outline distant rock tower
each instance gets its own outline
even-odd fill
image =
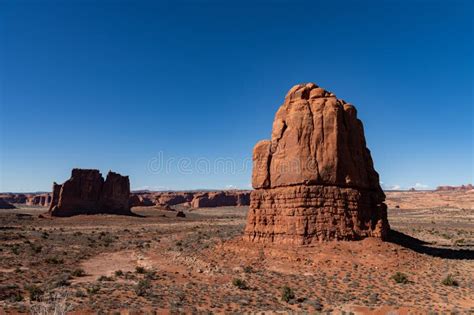
[[[283,104],[277,112],[274,120],[271,141],[265,140],[256,143],[253,152],[253,165],[251,201],[244,238],[250,241],[289,244],[308,244],[314,242],[334,240],[355,240],[367,237],[385,237],[389,230],[384,194],[380,186],[378,173],[374,169],[370,152],[367,148],[362,123],[357,117],[356,108],[312,83],[295,85],[288,93]]]
[[[61,184],[53,183],[52,201],[49,210],[49,214],[53,216],[71,216],[81,214],[94,214],[98,213],[115,214],[132,214],[129,203],[130,191],[130,185],[128,176],[123,176],[110,170],[105,181],[101,174],[98,170],[90,169],[73,169],[70,179]]]

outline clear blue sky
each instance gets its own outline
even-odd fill
[[[0,1],[0,191],[29,191],[50,190],[53,181],[61,182],[68,178],[72,167],[97,168],[104,172],[111,169],[131,176],[132,188],[170,189],[221,188],[230,187],[249,188],[251,169],[241,167],[250,158],[253,146],[258,140],[270,137],[273,118],[288,89],[296,83],[314,82],[355,105],[365,126],[367,142],[385,187],[398,186],[404,188],[473,182],[473,1],[346,1],[330,5],[330,1],[292,2],[188,1],[184,2],[134,1]],[[236,171],[196,170],[196,165],[214,164],[218,158],[236,161]],[[161,154],[170,166],[168,170],[157,169],[157,159]]]

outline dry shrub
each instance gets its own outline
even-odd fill
[[[72,307],[68,301],[69,292],[66,290],[60,290],[53,293],[45,294],[38,302],[34,302],[31,307],[31,314],[38,315],[64,315],[68,312],[72,310]]]

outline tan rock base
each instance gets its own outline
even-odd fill
[[[258,189],[251,192],[251,201],[244,238],[249,241],[301,245],[316,242],[335,240],[355,240],[367,237],[378,237],[383,239],[389,231],[386,206],[383,202],[384,196],[382,192],[366,191],[358,189],[316,185],[311,186],[297,185],[298,186],[281,187],[269,189]]]

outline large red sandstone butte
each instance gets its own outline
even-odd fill
[[[105,181],[98,170],[88,169],[72,169],[71,178],[61,185],[54,183],[53,186],[52,200],[49,212],[52,216],[69,216],[81,214],[94,214],[98,213],[121,214],[131,214],[129,202],[130,192],[130,185],[128,176],[123,176],[117,173],[109,172]]]
[[[385,237],[389,230],[384,194],[380,186],[378,173],[374,169],[370,152],[366,146],[362,122],[358,119],[355,107],[312,83],[295,85],[288,93],[283,104],[277,112],[273,124],[271,140],[262,140],[255,145],[253,153],[253,165],[251,201],[244,238],[256,242],[270,242],[286,244],[308,244],[316,241],[341,240],[355,240],[367,237]]]

